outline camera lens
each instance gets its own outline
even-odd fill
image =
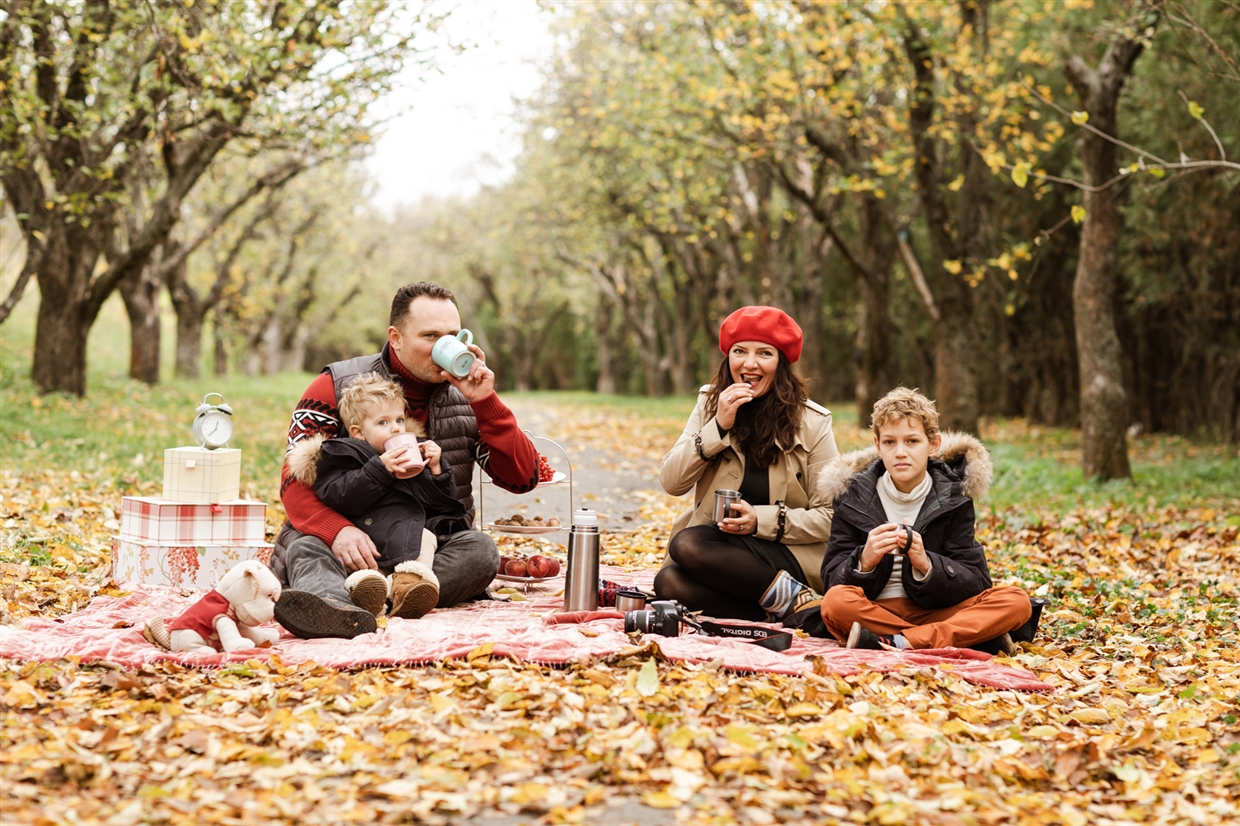
[[[630,611],[625,614],[625,624],[624,629],[626,633],[638,631],[644,633],[648,632],[651,625],[652,616],[655,612],[651,610],[645,609],[643,610]]]

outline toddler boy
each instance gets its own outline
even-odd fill
[[[834,500],[834,516],[821,574],[827,589],[821,611],[827,629],[850,648],[881,649],[973,647],[993,653],[1014,653],[1009,632],[1022,626],[1031,616],[1031,601],[1022,589],[1009,586],[993,587],[983,547],[974,538],[974,500],[984,495],[994,474],[987,449],[968,434],[939,433],[939,418],[933,402],[918,392],[900,386],[875,403],[871,421],[875,447],[838,457],[825,474],[829,497]]]
[[[417,619],[432,610],[439,600],[438,579],[432,569],[438,535],[468,528],[464,507],[456,498],[451,471],[438,445],[427,439],[414,446],[383,447],[387,439],[411,426],[419,438],[425,435],[416,421],[405,418],[405,400],[400,385],[373,373],[358,377],[344,389],[339,400],[340,417],[350,436],[332,439],[315,436],[298,443],[286,457],[291,475],[312,488],[323,503],[347,517],[372,539],[378,552],[378,573],[366,569],[352,573],[345,582],[353,602],[379,616],[390,598],[392,616]],[[411,451],[420,451],[426,466],[416,475],[405,470]]]

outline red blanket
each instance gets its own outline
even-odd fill
[[[632,647],[633,642],[623,631],[623,616],[609,608],[588,617],[554,615],[563,603],[549,582],[545,591],[531,591],[526,602],[481,601],[433,612],[418,620],[388,619],[385,629],[350,640],[302,640],[285,633],[273,648],[211,654],[168,653],[144,640],[141,627],[151,618],[177,616],[200,595],[187,595],[178,589],[139,585],[126,597],[98,597],[85,609],[54,620],[28,619],[21,628],[0,626],[0,657],[43,661],[74,657],[84,662],[105,661],[131,667],[150,662],[172,660],[199,666],[214,666],[277,654],[286,664],[312,660],[322,665],[344,668],[378,664],[416,664],[466,656],[484,643],[492,644],[492,655],[545,664],[562,664],[604,657]],[[957,674],[971,682],[1003,689],[1046,690],[1052,688],[1023,670],[995,663],[987,654],[961,649],[903,652],[843,650],[833,641],[797,637],[789,651],[775,652],[740,641],[714,638],[691,633],[675,637],[648,636],[671,661],[718,662],[730,670],[798,675],[812,669],[809,655],[819,657],[829,672],[846,676],[864,667],[888,671],[931,666]],[[607,578],[619,578],[615,570],[603,572]],[[622,582],[636,581],[630,573]]]

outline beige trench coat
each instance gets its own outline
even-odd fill
[[[821,473],[829,462],[839,454],[833,434],[831,413],[824,407],[808,400],[795,440],[769,468],[769,483],[772,502],[784,501],[787,508],[783,541],[800,563],[806,582],[821,594],[823,589],[820,571],[832,520],[832,502],[821,489]],[[693,506],[680,515],[673,524],[672,536],[686,527],[713,524],[714,491],[718,489],[738,490],[744,477],[745,457],[730,443],[728,433],[722,436],[714,418],[705,418],[704,406],[708,387],[702,387],[697,404],[680,438],[662,460],[660,475],[661,485],[669,495],[682,495],[693,489]],[[757,537],[774,542],[778,528],[778,504],[754,506],[757,513]],[[701,453],[710,458],[719,457],[720,461],[713,465],[700,456],[694,439],[701,433]]]

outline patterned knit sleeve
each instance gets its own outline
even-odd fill
[[[315,536],[330,545],[341,529],[352,524],[347,518],[323,504],[314,491],[291,477],[286,462],[282,471],[280,496],[290,522],[299,532]],[[318,434],[330,439],[339,436],[342,430],[336,402],[334,386],[330,373],[321,373],[308,387],[293,413],[290,424],[286,451],[305,438]]]
[[[293,413],[290,424],[286,451],[306,437],[318,434],[330,439],[341,435],[342,425],[340,421],[331,374],[324,372],[317,377],[306,390]]]

